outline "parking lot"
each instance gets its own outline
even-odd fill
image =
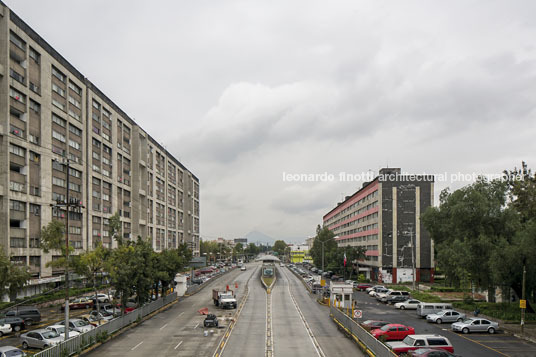
[[[485,357],[490,356],[532,357],[536,355],[536,344],[523,340],[508,334],[501,330],[494,334],[480,333],[472,333],[465,335],[451,331],[450,324],[446,323],[440,325],[428,322],[424,319],[417,317],[415,310],[407,310],[403,311],[396,309],[392,306],[379,302],[374,298],[363,292],[354,292],[354,299],[356,299],[359,309],[363,311],[363,317],[357,321],[361,322],[368,320],[382,320],[402,324],[413,327],[418,334],[438,334],[447,337],[451,342],[454,347],[455,354],[466,357],[479,356]]]

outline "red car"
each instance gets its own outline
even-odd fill
[[[361,324],[362,327],[369,331],[370,331],[381,328],[381,327],[385,325],[390,324],[390,322],[377,320],[367,320],[362,323]]]
[[[356,288],[357,289],[361,291],[364,291],[368,288],[373,286],[372,284],[366,283],[361,283],[357,285]]]
[[[414,328],[400,324],[387,324],[378,329],[372,330],[371,333],[375,338],[386,341],[389,340],[403,340],[407,335],[411,335],[415,334]]]

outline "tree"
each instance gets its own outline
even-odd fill
[[[109,252],[103,247],[101,243],[98,243],[95,249],[91,251],[87,251],[79,256],[75,264],[75,271],[79,274],[91,279],[92,284],[94,291],[95,296],[97,296],[97,280],[98,276],[102,274],[105,268],[106,264],[106,258]],[[99,304],[99,299],[96,299],[97,311],[100,311]]]
[[[440,196],[440,206],[436,208],[431,207],[422,215],[422,221],[434,241],[437,251],[438,266],[448,274],[450,279],[458,284],[469,277],[480,287],[488,290],[488,299],[493,302],[495,298],[495,287],[500,282],[496,280],[497,274],[493,273],[493,268],[498,268],[493,262],[499,248],[507,242],[511,242],[519,227],[518,218],[514,211],[506,205],[507,199],[508,187],[504,182],[499,180],[489,181],[484,178],[479,178],[475,183],[462,188],[452,193],[445,189]]]
[[[110,217],[109,222],[109,233],[111,237],[117,241],[118,245],[122,245],[123,243],[122,228],[122,224],[120,218],[119,212],[117,212],[112,216]]]
[[[332,256],[336,250],[337,244],[334,238],[333,232],[326,227],[322,227],[318,224],[316,231],[316,235],[313,241],[313,246],[310,251],[310,254],[313,259],[314,265],[318,267],[322,267],[322,259],[324,259],[324,269],[329,265],[329,262],[333,260]]]
[[[2,297],[7,294],[12,298],[27,283],[31,276],[27,270],[25,266],[18,266],[12,263],[9,258],[5,253],[2,246],[0,246],[0,296]]]
[[[238,257],[242,256],[244,252],[244,248],[242,244],[243,243],[238,243],[234,246],[233,251],[233,259],[235,259]]]
[[[273,246],[272,250],[278,254],[276,255],[282,256],[284,253],[287,246],[287,244],[282,240],[276,240]]]
[[[135,290],[134,286],[135,284],[137,271],[140,267],[140,263],[137,258],[134,246],[131,244],[121,245],[113,250],[106,264],[106,269],[109,273],[112,284],[115,288],[120,297],[121,303],[121,311],[124,315],[126,305],[130,296],[134,294]]]

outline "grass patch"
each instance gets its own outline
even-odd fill
[[[456,308],[462,309],[470,311],[474,311],[477,307],[480,309],[480,313],[491,317],[503,320],[510,321],[514,321],[519,322],[521,317],[521,311],[519,307],[519,303],[500,303],[478,302],[454,302],[453,305]],[[532,313],[525,313],[525,321],[532,321],[536,322],[536,314]]]
[[[443,301],[439,297],[425,292],[419,291],[415,291],[411,290],[408,286],[402,285],[394,285],[389,287],[396,290],[399,290],[406,291],[410,292],[412,298],[419,300],[423,302],[430,302],[432,303],[437,302],[441,302]]]
[[[263,280],[265,284],[269,287],[272,285],[274,278],[272,277],[262,277]]]

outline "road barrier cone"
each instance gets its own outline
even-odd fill
[[[235,288],[238,289],[238,284],[239,283],[235,282]]]
[[[229,289],[229,285],[226,285],[226,291],[227,291],[231,290]]]

